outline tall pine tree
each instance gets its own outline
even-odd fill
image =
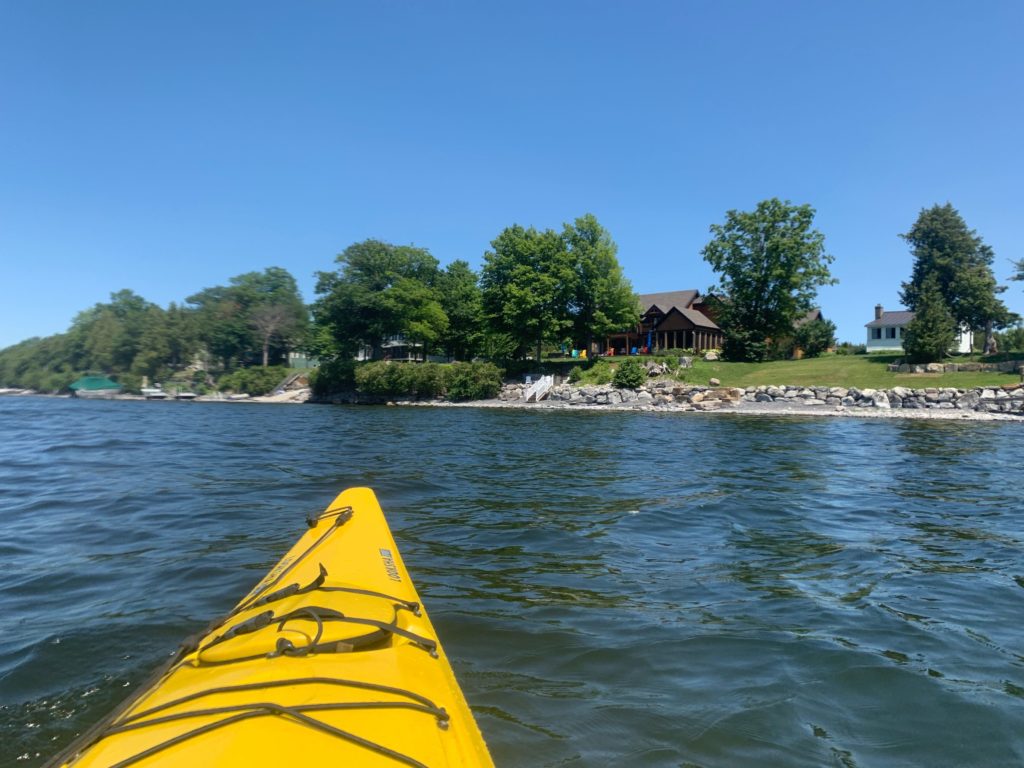
[[[986,331],[986,353],[993,350],[995,327],[1004,327],[1014,318],[998,296],[1005,288],[997,284],[991,268],[995,253],[974,230],[969,229],[960,214],[950,203],[922,210],[910,231],[900,236],[910,245],[914,263],[910,280],[902,284],[901,300],[910,309],[917,312],[922,299],[925,283],[930,276],[935,278],[937,290],[957,325],[964,325],[973,330],[982,329]]]
[[[940,289],[938,278],[933,274],[928,274],[924,278],[917,294],[914,319],[908,324],[905,334],[904,349],[911,362],[932,362],[941,360],[948,353],[954,342],[956,334],[956,320],[948,307]]]

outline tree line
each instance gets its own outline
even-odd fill
[[[0,351],[0,385],[54,391],[66,389],[78,376],[89,372],[110,374],[129,390],[137,390],[145,377],[153,383],[191,366],[201,370],[227,374],[242,366],[264,366],[283,363],[289,350],[301,346],[309,331],[308,312],[292,275],[283,268],[272,267],[259,272],[250,272],[231,278],[227,285],[206,288],[179,303],[163,308],[126,289],[113,293],[109,302],[99,303],[77,314],[67,332],[43,338],[32,338]]]
[[[427,249],[372,240],[352,244],[336,257],[334,270],[317,273],[316,300],[305,305],[292,275],[280,267],[245,273],[162,308],[126,289],[78,314],[66,334],[30,339],[0,351],[0,384],[49,391],[63,389],[83,372],[104,372],[134,389],[144,376],[155,381],[191,366],[206,375],[283,364],[290,350],[302,351],[324,362],[385,358],[387,340],[399,337],[423,354],[439,353],[451,360],[520,360],[559,347],[587,348],[610,333],[630,328],[639,321],[639,302],[619,263],[615,241],[591,213],[553,230],[511,225],[490,242],[479,275],[462,259],[443,267]],[[724,357],[734,360],[762,360],[799,346],[813,356],[835,343],[835,327],[831,322],[800,323],[815,304],[818,287],[835,283],[822,234],[813,227],[814,208],[772,198],[758,204],[753,211],[727,211],[724,223],[710,226],[711,239],[701,253],[719,277],[709,293],[716,321],[725,333]],[[948,203],[923,210],[909,232],[903,235],[915,260],[910,279],[902,285],[901,299],[916,315],[906,337],[907,354],[937,358],[945,354],[959,325],[986,330],[990,352],[997,330],[1018,320],[998,297],[1003,290],[992,275],[993,252]],[[1024,260],[1020,261],[1012,279],[1024,279]]]

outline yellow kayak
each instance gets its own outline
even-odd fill
[[[195,640],[186,643],[168,666],[106,720],[82,737],[49,765],[88,768],[240,766],[246,768],[292,766],[493,766],[492,760],[431,623],[403,563],[373,490],[357,487],[341,493],[266,577],[224,618]]]

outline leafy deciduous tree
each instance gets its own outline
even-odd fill
[[[760,202],[753,212],[727,211],[725,224],[713,224],[710,229],[714,237],[702,250],[703,257],[719,275],[719,284],[708,291],[718,298],[718,322],[725,334],[723,352],[730,360],[762,360],[767,353],[769,339],[789,335],[797,319],[811,309],[818,287],[835,283],[827,267],[834,259],[825,252],[824,236],[812,227],[815,211],[810,205],[795,205],[774,198]]]
[[[319,272],[316,292],[320,297],[312,308],[317,325],[327,330],[326,339],[322,333],[317,342],[321,354],[332,354],[337,357],[354,357],[362,347],[370,347],[374,358],[381,357],[384,342],[388,337],[399,334],[426,345],[425,352],[442,336],[448,323],[435,287],[438,276],[438,262],[427,250],[411,246],[397,246],[377,240],[367,240],[350,246],[335,259],[340,266],[336,272]]]
[[[559,343],[570,329],[573,322],[567,310],[573,298],[574,271],[561,237],[552,230],[541,231],[514,225],[503,230],[491,244],[493,250],[485,253],[481,281],[482,298],[485,317],[493,332],[505,336],[514,343],[516,357],[522,357],[533,346],[539,361],[544,342]]]
[[[593,339],[635,324],[639,315],[638,301],[630,283],[624,276],[617,258],[617,247],[610,235],[599,223],[594,215],[589,213],[576,219],[573,225],[564,225],[562,236],[574,271],[574,293],[570,310],[573,322],[572,329],[573,338],[581,347],[589,349]]]
[[[477,276],[466,261],[454,260],[438,277],[438,289],[440,304],[448,319],[448,326],[439,343],[449,358],[466,361],[470,360],[482,350],[484,321],[482,299]]]

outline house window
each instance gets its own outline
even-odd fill
[[[885,335],[887,339],[896,339],[896,327],[890,327],[885,329],[886,332]]]
[[[881,328],[871,328],[871,339],[882,339],[881,332]]]

